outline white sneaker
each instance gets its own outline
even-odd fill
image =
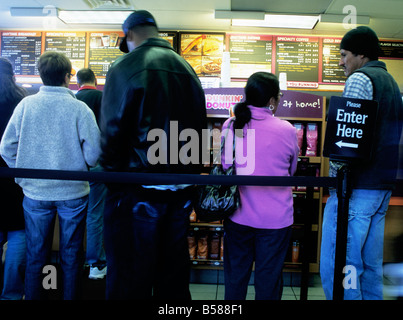
[[[102,269],[97,268],[99,267],[90,267],[90,271],[89,276],[88,278],[94,280],[103,279],[106,275],[107,271],[107,267],[106,266]]]

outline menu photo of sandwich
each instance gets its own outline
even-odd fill
[[[202,56],[184,56],[185,60],[190,64],[196,73],[198,75],[202,74]]]
[[[183,34],[181,38],[181,54],[182,56],[189,55],[202,55],[202,49],[203,35],[191,34]]]
[[[182,34],[181,36],[180,53],[190,64],[199,76],[220,76],[221,74],[222,57],[224,48],[224,34]]]
[[[202,49],[203,51],[203,55],[214,56],[222,56],[224,44],[224,36],[220,35],[206,35],[203,39]]]
[[[222,57],[213,57],[206,56],[202,57],[202,73],[205,75],[218,75],[218,77],[221,73],[222,59]]]

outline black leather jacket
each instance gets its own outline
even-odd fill
[[[178,125],[178,134],[185,129],[192,129],[196,131],[201,144],[202,130],[207,128],[205,101],[204,93],[199,80],[191,66],[175,52],[168,42],[162,39],[151,38],[133,51],[117,59],[108,72],[104,89],[101,110],[102,154],[100,160],[101,164],[106,171],[182,173],[201,173],[201,151],[198,163],[184,165],[176,156],[172,162],[169,151],[178,153],[187,141],[179,141],[171,121]],[[166,161],[160,161],[156,164],[150,163],[147,154],[150,147],[155,151],[158,142],[163,143],[156,138],[148,140],[148,133],[153,129],[162,129],[166,133],[167,153]],[[162,156],[153,151],[153,155]]]

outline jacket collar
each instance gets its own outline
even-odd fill
[[[78,89],[78,91],[89,89],[96,89],[94,90],[98,89],[94,86],[86,85],[83,86]]]
[[[40,87],[40,92],[47,93],[66,94],[68,94],[75,98],[75,94],[68,88],[61,86],[48,86],[44,85]]]
[[[387,70],[386,65],[383,61],[374,60],[367,62],[363,67],[363,68],[366,67],[377,67],[382,68],[386,70]]]
[[[253,119],[262,120],[270,116],[273,116],[273,112],[268,108],[264,107],[257,107],[250,105],[248,105],[248,107],[251,111]]]
[[[135,51],[140,48],[148,46],[157,46],[166,48],[174,50],[168,41],[164,39],[160,38],[150,38],[145,41],[139,46],[133,51]]]

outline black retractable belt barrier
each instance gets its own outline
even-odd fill
[[[351,173],[348,164],[344,164],[337,172],[337,191],[338,201],[337,224],[336,245],[333,290],[333,300],[344,300],[344,287],[343,283],[344,275],[344,268],[346,265],[347,243],[348,227],[349,201],[351,194]]]
[[[188,174],[135,173],[131,172],[101,172],[54,170],[30,169],[0,167],[0,178],[21,178],[44,179],[70,180],[83,181],[95,181],[107,183],[149,185],[160,185],[183,184],[201,185],[210,184],[233,185],[272,186],[307,186],[307,199],[311,207],[313,200],[313,187],[341,187],[338,178],[305,176],[290,177],[268,176],[243,176],[239,175],[231,176],[216,176],[210,175]],[[312,215],[307,211],[305,225],[305,247],[301,279],[301,300],[307,300],[308,290],[309,264],[310,251],[309,250],[312,227]]]
[[[58,170],[32,169],[16,168],[0,167],[0,178],[21,178],[44,179],[70,180],[83,181],[93,181],[123,184],[127,183],[145,185],[162,185],[183,184],[202,185],[211,184],[234,185],[267,186],[296,186],[319,187],[336,187],[337,183],[336,178],[324,177],[313,177],[299,176],[295,177],[279,176],[244,176],[240,175],[228,176],[221,176],[193,174],[153,173],[117,172],[98,172],[80,171]]]

